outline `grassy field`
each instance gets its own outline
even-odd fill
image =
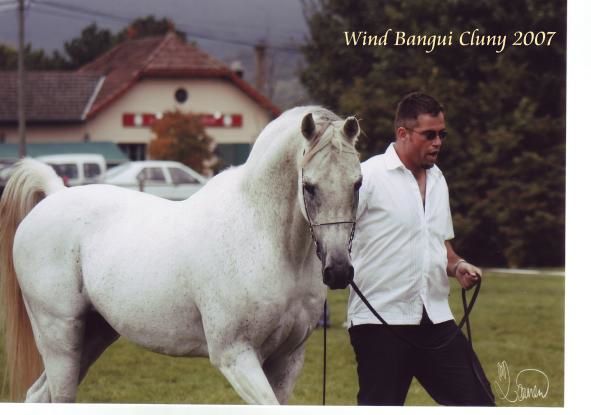
[[[498,406],[563,406],[564,362],[564,278],[553,276],[526,277],[497,274],[487,274],[471,319],[475,349],[494,390]],[[179,403],[238,404],[243,403],[225,379],[206,359],[172,358],[150,353],[121,339],[109,349],[92,368],[79,390],[78,402],[155,403]],[[327,405],[352,405],[356,403],[357,381],[354,357],[346,330],[340,326],[344,320],[348,291],[330,292],[329,301],[333,326],[328,330],[328,360]],[[308,341],[305,365],[290,403],[302,405],[320,405],[322,398],[322,330],[317,330]],[[515,402],[517,387],[514,377],[523,369],[537,369],[547,375],[549,387],[546,397],[528,398]],[[407,400],[407,405],[434,405],[433,401],[414,381]],[[532,387],[534,383],[545,390],[542,374],[528,371],[519,378],[524,387]],[[461,316],[461,299],[455,283],[450,302],[456,316]],[[499,367],[505,361],[511,377],[510,383],[500,375]],[[0,401],[8,401],[7,392],[3,389],[0,395]],[[504,400],[499,387],[510,392]],[[3,354],[0,358],[0,371],[4,368]]]

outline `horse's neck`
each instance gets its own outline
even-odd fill
[[[255,154],[248,160],[243,179],[243,189],[247,198],[261,216],[263,226],[269,227],[291,255],[294,255],[293,261],[301,261],[309,254],[312,244],[307,223],[304,218],[299,207],[298,196],[299,189],[298,184],[298,157],[303,151],[302,142],[295,137],[282,137],[268,144],[268,148]]]
[[[298,179],[297,173],[298,153],[303,152],[302,141],[284,132],[273,139],[273,132],[265,137],[260,137],[253,149],[245,165],[245,174],[243,178],[243,187],[248,194],[259,197],[274,198],[280,203],[288,194],[290,201],[298,199],[296,190]]]

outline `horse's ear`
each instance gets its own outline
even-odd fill
[[[311,140],[314,136],[315,135],[316,127],[312,114],[313,113],[309,113],[303,118],[301,126],[301,131],[303,135],[307,140]]]
[[[345,122],[343,127],[343,131],[345,135],[349,140],[353,140],[359,133],[360,129],[359,124],[356,118],[352,116],[347,118]]]

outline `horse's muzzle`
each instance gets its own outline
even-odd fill
[[[354,275],[354,268],[348,260],[343,261],[328,261],[323,270],[323,282],[331,289],[343,289],[347,287],[353,279]]]

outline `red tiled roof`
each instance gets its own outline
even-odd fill
[[[115,47],[94,61],[79,69],[78,73],[98,73],[106,76],[103,86],[89,113],[90,118],[120,97],[142,78],[157,77],[173,77],[220,78],[225,79],[233,83],[262,107],[276,116],[281,112],[271,101],[235,74],[229,67],[192,45],[186,43],[172,31],[163,37],[148,37],[127,41]]]
[[[98,86],[101,79],[100,75],[89,73],[77,73],[61,71],[32,71],[26,73],[25,104],[27,122],[80,122],[84,120]],[[17,122],[17,71],[0,71],[0,122],[9,123]]]

